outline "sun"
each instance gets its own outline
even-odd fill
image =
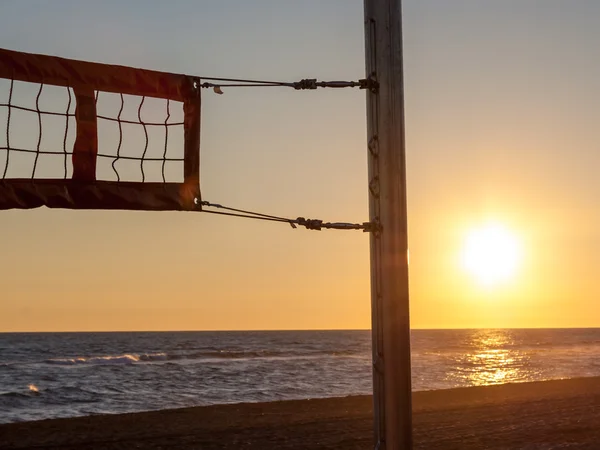
[[[462,267],[481,284],[485,286],[493,286],[510,281],[516,274],[522,256],[521,245],[515,234],[501,224],[489,223],[469,232],[466,237],[462,253]]]

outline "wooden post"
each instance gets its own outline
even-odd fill
[[[381,450],[412,450],[412,421],[409,306],[406,183],[404,117],[403,72],[401,0],[364,0],[365,13],[366,75],[377,81],[378,87],[367,93],[367,120],[369,151],[369,198],[370,220],[380,225],[379,231],[371,233],[370,247],[371,259],[372,328],[375,448]]]

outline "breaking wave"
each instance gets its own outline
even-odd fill
[[[249,351],[237,350],[206,350],[167,355],[166,353],[129,354],[85,357],[55,358],[45,360],[45,363],[57,365],[124,365],[148,362],[216,359],[230,360],[241,359],[286,359],[307,358],[339,356],[351,356],[357,352],[351,351],[315,351],[295,352],[264,350]]]
[[[163,361],[169,359],[165,353],[156,353],[152,354],[127,354],[112,356],[77,357],[71,358],[55,358],[44,361],[49,364],[64,365],[79,365],[83,364],[96,365],[113,365],[132,364],[142,361],[146,362],[153,361]]]

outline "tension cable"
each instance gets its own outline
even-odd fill
[[[368,89],[376,93],[379,85],[377,81],[372,78],[360,79],[357,81],[319,81],[316,79],[304,79],[294,82],[266,81],[260,80],[236,79],[228,78],[200,77],[201,80],[208,80],[217,82],[219,83],[207,82],[200,83],[200,88],[213,88],[214,92],[218,94],[223,94],[222,87],[289,87],[298,90],[315,90],[318,88],[351,88]]]
[[[335,229],[338,230],[361,230],[365,232],[371,232],[378,231],[380,228],[378,224],[371,222],[357,223],[335,222],[327,222],[317,219],[307,219],[303,217],[292,219],[284,217],[265,214],[229,207],[206,201],[196,201],[196,204],[203,208],[197,211],[206,213],[244,218],[287,223],[293,228],[297,228],[298,226],[302,226],[309,230]],[[223,211],[217,211],[204,208],[215,208]]]

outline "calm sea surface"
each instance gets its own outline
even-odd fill
[[[371,392],[370,331],[299,331],[295,332],[176,332],[154,333],[56,333],[0,334],[0,423],[94,414],[127,412],[223,403],[265,401],[365,394]],[[600,329],[511,330],[416,330],[412,332],[413,364],[413,389],[430,390],[467,386],[600,375]]]

